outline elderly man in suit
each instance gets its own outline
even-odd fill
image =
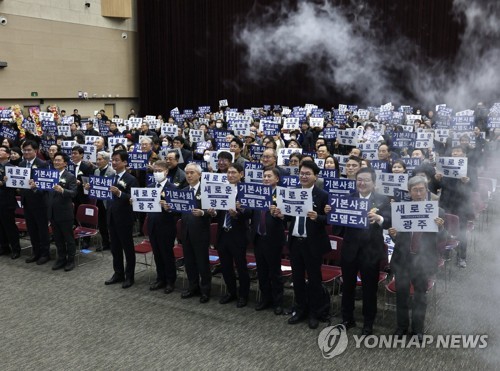
[[[102,242],[102,247],[99,247],[98,250],[102,249],[106,250],[110,250],[110,243],[109,232],[107,222],[107,202],[102,200],[97,200],[96,205],[98,208],[98,222],[99,232],[101,236]],[[117,174],[110,164],[110,154],[105,151],[98,151],[96,159],[96,163],[98,168],[94,170],[94,175],[104,177],[113,177]]]
[[[201,210],[201,185],[200,181],[202,170],[199,165],[191,163],[186,166],[185,171],[189,189],[195,194],[196,204],[196,208],[190,213],[182,213],[182,227],[181,238],[183,247],[186,271],[189,282],[189,287],[180,295],[184,299],[192,297],[201,293],[200,299],[200,303],[206,303],[209,301],[211,288],[211,276],[209,258],[210,232],[210,227],[211,217],[207,210]]]
[[[321,265],[323,255],[330,250],[330,244],[326,229],[326,217],[324,209],[328,202],[328,193],[314,186],[320,169],[313,161],[306,160],[302,162],[299,168],[300,183],[303,189],[312,189],[313,210],[309,210],[306,217],[287,216],[286,220],[290,221],[289,231],[290,235],[288,247],[289,246],[292,270],[292,278],[296,304],[295,313],[288,321],[289,324],[295,324],[304,320],[309,314],[309,328],[316,329],[319,325],[319,320],[323,315],[321,311],[324,304],[324,293],[322,285]],[[276,208],[273,214],[278,217],[283,217],[280,209]],[[308,280],[306,285],[306,272]]]
[[[68,161],[67,157],[63,152],[58,152],[54,155],[53,162],[54,169],[59,172],[59,183],[53,187],[53,192],[49,192],[49,216],[53,230],[55,243],[57,250],[57,261],[51,270],[58,270],[64,268],[65,271],[70,271],[74,269],[74,259],[76,251],[76,246],[74,238],[73,229],[74,216],[72,199],[76,196],[77,190],[77,186],[76,177],[70,172],[66,168]]]
[[[136,259],[134,249],[134,243],[132,233],[134,221],[134,213],[130,202],[131,188],[138,187],[137,179],[126,171],[128,160],[128,153],[123,150],[119,150],[112,153],[112,166],[116,173],[114,185],[109,188],[114,198],[108,202],[107,218],[111,241],[111,250],[113,258],[113,263],[114,275],[104,283],[107,285],[115,284],[121,282],[124,289],[131,287],[134,283],[134,276]],[[125,255],[126,265],[124,268],[123,255]]]
[[[412,315],[412,331],[419,341],[423,341],[424,324],[427,304],[426,294],[429,278],[436,273],[438,265],[438,255],[437,242],[445,238],[444,221],[445,212],[440,207],[439,216],[433,221],[438,225],[439,232],[406,232],[398,231],[394,228],[389,228],[389,234],[395,242],[395,247],[391,262],[391,270],[395,272],[397,325],[395,336],[406,336],[410,322],[409,311],[410,285],[413,285],[414,289]],[[408,190],[412,201],[426,201],[428,193],[427,178],[420,176],[415,176],[408,181]]]
[[[165,159],[168,168],[167,177],[170,183],[176,187],[180,189],[184,188],[187,184],[185,172],[178,165],[179,160],[180,156],[178,151],[174,150],[170,150],[166,155]]]
[[[37,190],[35,184],[31,179],[30,184],[31,188],[21,190],[21,195],[28,231],[32,246],[32,256],[26,259],[26,263],[30,263],[35,262],[39,265],[47,263],[50,259],[49,250],[49,235],[48,226],[49,222],[48,215],[47,192],[43,191]],[[48,164],[35,156],[39,148],[38,143],[34,141],[28,140],[22,144],[23,156],[23,161],[20,162],[19,167],[25,167],[33,169],[39,168],[44,169],[48,168]]]
[[[368,217],[370,225],[368,229],[360,229],[349,227],[345,227],[341,263],[343,282],[342,310],[343,324],[347,329],[355,327],[354,310],[355,292],[358,272],[360,272],[362,283],[363,309],[364,323],[362,335],[371,335],[373,331],[373,325],[377,310],[377,295],[380,264],[385,252],[384,245],[383,230],[391,227],[391,214],[389,198],[375,192],[376,172],[370,168],[361,168],[356,175],[356,183],[357,191],[350,196],[369,200],[369,208]],[[324,211],[330,212],[330,205]]]

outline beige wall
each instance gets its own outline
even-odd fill
[[[8,106],[7,101],[22,104],[31,98],[31,92],[38,92],[37,102],[44,100],[43,107],[50,103],[55,103],[69,111],[80,106],[90,114],[96,109],[102,108],[104,102],[117,103],[117,114],[125,115],[132,106],[138,110],[138,82],[137,37],[135,25],[135,13],[131,20],[116,20],[100,16],[100,1],[90,0],[91,8],[85,8],[83,0],[44,0],[4,1],[0,0],[0,15],[8,19],[7,25],[0,27],[0,61],[8,62],[8,67],[0,70],[0,106]],[[91,99],[87,101],[76,99],[79,91],[87,92]],[[122,39],[122,31],[127,33],[128,39]],[[68,107],[64,102],[72,103]]]

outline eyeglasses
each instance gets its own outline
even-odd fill
[[[373,181],[370,179],[357,179],[356,181],[359,183],[363,183],[365,184],[370,183]]]
[[[299,173],[300,177],[310,177],[314,175],[313,173],[300,173],[300,175]]]
[[[262,155],[261,158],[268,159],[275,157],[272,155]]]

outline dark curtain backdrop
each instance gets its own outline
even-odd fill
[[[232,38],[234,23],[255,12],[261,7],[280,0],[137,0],[138,18],[141,115],[166,113],[177,105],[180,109],[209,105],[215,110],[219,100],[227,98],[231,107],[244,108],[266,104],[296,105],[311,102],[328,108],[351,98],[338,91],[333,91],[328,99],[316,97],[314,87],[305,76],[303,65],[288,71],[280,80],[258,85],[249,82],[245,77],[243,66],[244,53],[242,49],[234,45]],[[400,32],[422,48],[425,57],[444,59],[453,58],[458,48],[461,28],[456,18],[451,14],[452,0],[372,0],[368,2],[379,10],[383,27],[388,37],[392,34]],[[350,1],[336,1],[344,5]]]

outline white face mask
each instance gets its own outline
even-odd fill
[[[154,178],[157,183],[161,183],[166,177],[166,174],[163,172],[153,172]]]
[[[222,123],[216,123],[216,127],[219,128],[223,127],[222,126]]]
[[[296,135],[291,135],[290,138],[292,139],[296,139]]]
[[[209,162],[210,158],[210,155],[209,154],[205,154],[203,157],[204,159],[204,161]]]

